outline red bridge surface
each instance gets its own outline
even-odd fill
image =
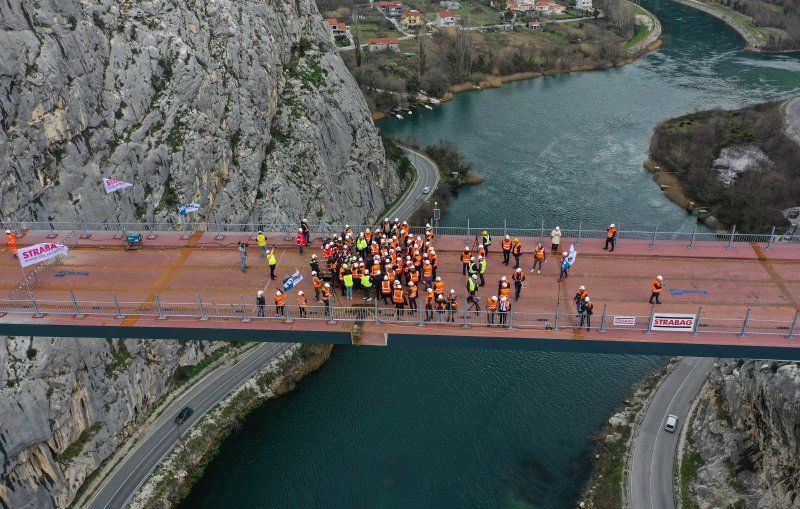
[[[350,303],[339,296],[333,300],[335,324],[326,317],[324,308],[314,302],[308,258],[319,251],[321,240],[314,240],[303,257],[284,236],[268,236],[268,244],[278,246],[277,280],[270,280],[268,266],[248,234],[227,234],[223,239],[205,231],[182,237],[180,233],[160,233],[154,238],[143,237],[144,249],[128,251],[112,232],[93,232],[90,238],[80,239],[77,232],[55,232],[56,238],[48,238],[48,232],[31,231],[19,238],[19,247],[47,241],[70,245],[69,255],[56,264],[25,268],[26,283],[18,262],[6,248],[2,253],[0,334],[75,337],[112,337],[349,343],[377,345],[450,345],[501,348],[537,348],[584,351],[738,356],[791,359],[800,358],[800,350],[794,336],[800,301],[800,246],[775,242],[767,252],[761,244],[735,243],[730,251],[724,242],[698,242],[692,250],[683,242],[661,241],[652,249],[649,241],[621,240],[613,253],[602,250],[602,239],[583,239],[569,277],[558,284],[559,261],[549,257],[541,274],[530,273],[533,248],[539,239],[521,238],[525,251],[521,263],[527,277],[520,299],[514,304],[510,327],[487,326],[486,312],[464,314],[465,279],[461,272],[460,251],[474,239],[443,237],[435,238],[440,267],[437,275],[463,299],[454,323],[421,320],[417,310],[397,316],[392,306],[364,302],[358,292]],[[696,314],[702,307],[696,333],[647,331],[653,306],[648,303],[651,280],[660,273],[666,285],[656,312]],[[498,245],[490,253],[485,287],[479,289],[482,307],[495,292],[500,276],[511,276],[513,264],[504,266]],[[585,285],[595,307],[591,330],[578,329],[572,298],[579,285]],[[275,317],[273,295],[297,268],[306,278],[286,296],[290,319]],[[296,292],[302,289],[309,298],[308,319],[297,319]],[[237,241],[250,241],[247,273],[240,271]],[[267,318],[256,317],[255,296],[261,288],[267,299]],[[121,318],[111,294],[117,295]],[[563,248],[574,241],[562,239]]]

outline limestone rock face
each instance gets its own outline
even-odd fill
[[[313,0],[147,0],[134,2],[62,0],[10,0],[0,5],[0,214],[4,219],[74,221],[81,215],[86,222],[149,220],[174,222],[179,203],[200,203],[197,219],[207,221],[282,223],[308,217],[313,221],[355,222],[374,217],[400,192],[396,169],[387,163],[380,139],[359,89],[329,41]],[[107,196],[101,186],[101,176],[135,183],[133,188]]]
[[[741,500],[750,508],[800,508],[800,375],[797,364],[768,361],[738,361],[728,360],[720,363],[714,371],[702,395],[693,427],[694,441],[705,462],[699,472],[700,482],[697,490],[699,501],[710,503],[709,507],[723,507]]]
[[[375,218],[401,191],[395,167],[387,162],[382,144],[360,91],[327,38],[323,22],[312,0],[144,0],[140,1],[84,0],[7,0],[0,5],[0,219],[103,222],[124,221],[175,222],[179,203],[199,202],[198,221],[283,224],[300,220],[360,223]],[[197,363],[215,345],[190,342],[0,337],[0,509],[22,507],[66,507],[82,483],[131,431],[136,422],[169,387],[177,366]],[[134,187],[107,196],[102,188],[102,176],[132,182]]]
[[[145,413],[170,384],[170,379],[178,366],[194,364],[221,343],[137,340],[0,337],[0,476],[5,480],[0,486],[0,507],[67,507],[83,482],[132,430],[134,421]]]

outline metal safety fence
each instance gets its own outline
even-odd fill
[[[432,325],[467,328],[482,327],[501,329],[563,330],[578,329],[602,333],[611,330],[641,331],[646,334],[654,332],[655,307],[651,308],[651,315],[629,315],[611,314],[605,304],[590,316],[579,314],[574,306],[557,304],[552,312],[540,312],[479,308],[466,301],[459,302],[457,306],[438,309],[424,306],[421,301],[410,307],[385,306],[376,300],[353,306],[336,306],[317,303],[303,307],[295,305],[278,306],[274,304],[260,305],[245,301],[244,295],[236,302],[206,302],[199,293],[194,302],[164,302],[157,293],[152,301],[142,302],[119,301],[115,293],[111,294],[111,301],[81,301],[70,291],[69,300],[44,300],[36,298],[31,291],[27,298],[0,300],[0,316],[17,315],[38,317],[55,316],[78,318],[97,317],[123,319],[129,317],[149,318],[162,320],[175,319],[208,321],[227,320],[273,322],[318,321],[333,324],[340,322],[428,326]],[[744,309],[740,318],[705,316],[701,307],[693,314],[690,326],[684,332],[694,335],[709,333],[736,335],[742,337],[750,335],[764,335],[781,336],[792,339],[798,334],[800,312],[796,312],[793,318],[781,320],[751,319],[751,309]]]
[[[195,222],[188,220],[184,222],[114,222],[92,223],[81,221],[27,221],[5,220],[0,222],[0,227],[20,232],[72,232],[80,239],[89,239],[94,232],[113,233],[116,238],[121,238],[128,233],[143,233],[153,238],[160,235],[188,237],[195,232],[205,232],[213,234],[220,238],[230,234],[248,234],[253,239],[259,230],[269,236],[282,236],[292,240],[300,227],[299,223],[262,223],[256,222],[244,223]],[[800,243],[800,237],[792,234],[776,234],[776,227],[769,233],[739,233],[734,225],[730,230],[709,232],[695,224],[692,231],[661,231],[656,223],[652,230],[626,230],[617,224],[617,244],[629,240],[648,241],[654,249],[660,241],[684,241],[690,249],[696,244],[708,242],[723,243],[730,249],[737,243],[750,243],[763,244],[768,251],[775,242]],[[503,226],[471,226],[468,220],[466,226],[434,226],[435,235],[461,236],[470,240],[480,237],[484,231],[495,237],[507,235],[524,238],[540,240],[547,243],[554,225],[547,225],[542,221],[539,226],[517,227],[507,225],[505,220]],[[381,225],[313,223],[308,226],[314,238],[342,235],[348,228],[356,232],[380,228]],[[607,238],[607,230],[586,228],[580,222],[577,227],[561,228],[561,237],[572,241],[579,247],[583,240]],[[426,226],[410,226],[410,232],[415,235],[424,235]]]

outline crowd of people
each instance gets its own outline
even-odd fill
[[[501,277],[482,310],[479,289],[485,286],[490,251],[497,244],[487,230],[471,246],[467,245],[459,255],[465,281],[463,291],[447,287],[438,272],[440,259],[435,247],[434,229],[426,223],[423,234],[413,235],[410,224],[397,218],[392,221],[386,218],[376,227],[356,232],[347,224],[342,232],[324,239],[319,253],[312,253],[308,261],[315,302],[324,305],[326,315],[330,316],[334,301],[344,300],[349,307],[353,300],[395,307],[395,319],[415,316],[418,311],[425,321],[455,322],[462,300],[467,312],[479,315],[484,311],[487,325],[507,326],[513,302],[520,298],[526,279],[526,271],[520,263],[524,251],[520,238],[503,235],[499,242],[503,265],[511,266],[510,275]],[[580,286],[575,297],[576,313],[580,326],[590,328],[594,306],[584,286]],[[264,233],[258,232],[256,238],[262,257],[268,259],[271,277],[275,279],[275,247],[268,248]],[[545,244],[539,241],[533,250],[533,264],[529,272],[540,274],[547,257]],[[309,223],[304,218],[295,236],[300,255],[311,244]],[[273,299],[276,316],[286,316],[286,295],[278,289]],[[551,255],[558,254],[562,231],[557,227],[551,231]],[[616,225],[610,224],[604,249],[613,251],[617,234]],[[659,295],[664,279],[659,275],[652,284],[651,302],[660,303]],[[296,297],[301,318],[305,316],[308,299],[301,290]],[[561,251],[559,282],[568,276],[568,265],[563,262],[569,254]],[[258,316],[264,316],[266,303],[263,291],[259,291],[257,297]],[[245,257],[241,268],[245,271]]]

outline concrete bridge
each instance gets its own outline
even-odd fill
[[[428,320],[422,308],[400,312],[380,302],[364,302],[358,292],[352,302],[334,296],[330,316],[313,299],[308,256],[319,251],[321,242],[316,239],[301,258],[292,238],[293,226],[264,228],[269,244],[278,246],[277,280],[270,280],[266,262],[259,254],[249,226],[205,225],[184,230],[150,228],[143,231],[143,249],[127,251],[122,236],[137,229],[132,225],[101,229],[26,228],[20,224],[19,247],[48,241],[69,246],[69,256],[23,268],[5,249],[0,274],[0,334],[100,338],[112,337],[333,343],[390,346],[452,346],[616,353],[768,358],[800,360],[800,349],[796,340],[800,294],[800,246],[764,237],[710,234],[663,234],[656,232],[621,232],[615,252],[603,251],[603,231],[565,230],[562,248],[575,244],[579,255],[567,278],[558,284],[559,260],[548,259],[541,274],[530,273],[533,246],[548,233],[543,229],[492,229],[496,237],[490,253],[485,287],[479,289],[484,310],[465,312],[465,282],[459,257],[465,245],[472,246],[479,229],[438,229],[435,243],[439,259],[439,276],[461,297],[461,304],[451,321]],[[498,249],[502,231],[519,236],[525,250],[521,263],[527,277],[520,299],[514,305],[505,326],[488,326],[484,302],[495,293],[500,276],[511,276],[513,262],[506,268]],[[591,329],[578,328],[573,297],[579,285],[585,285],[595,306]],[[278,317],[271,301],[275,291],[298,268],[305,278],[287,296],[287,317]],[[660,306],[649,305],[650,283],[656,274],[663,274],[666,285]],[[238,241],[250,241],[247,273],[240,271]],[[306,318],[301,318],[295,302],[297,290],[303,290],[310,300]],[[258,317],[255,295],[262,288],[267,299],[266,317]],[[677,330],[663,330],[664,318],[680,317]]]

